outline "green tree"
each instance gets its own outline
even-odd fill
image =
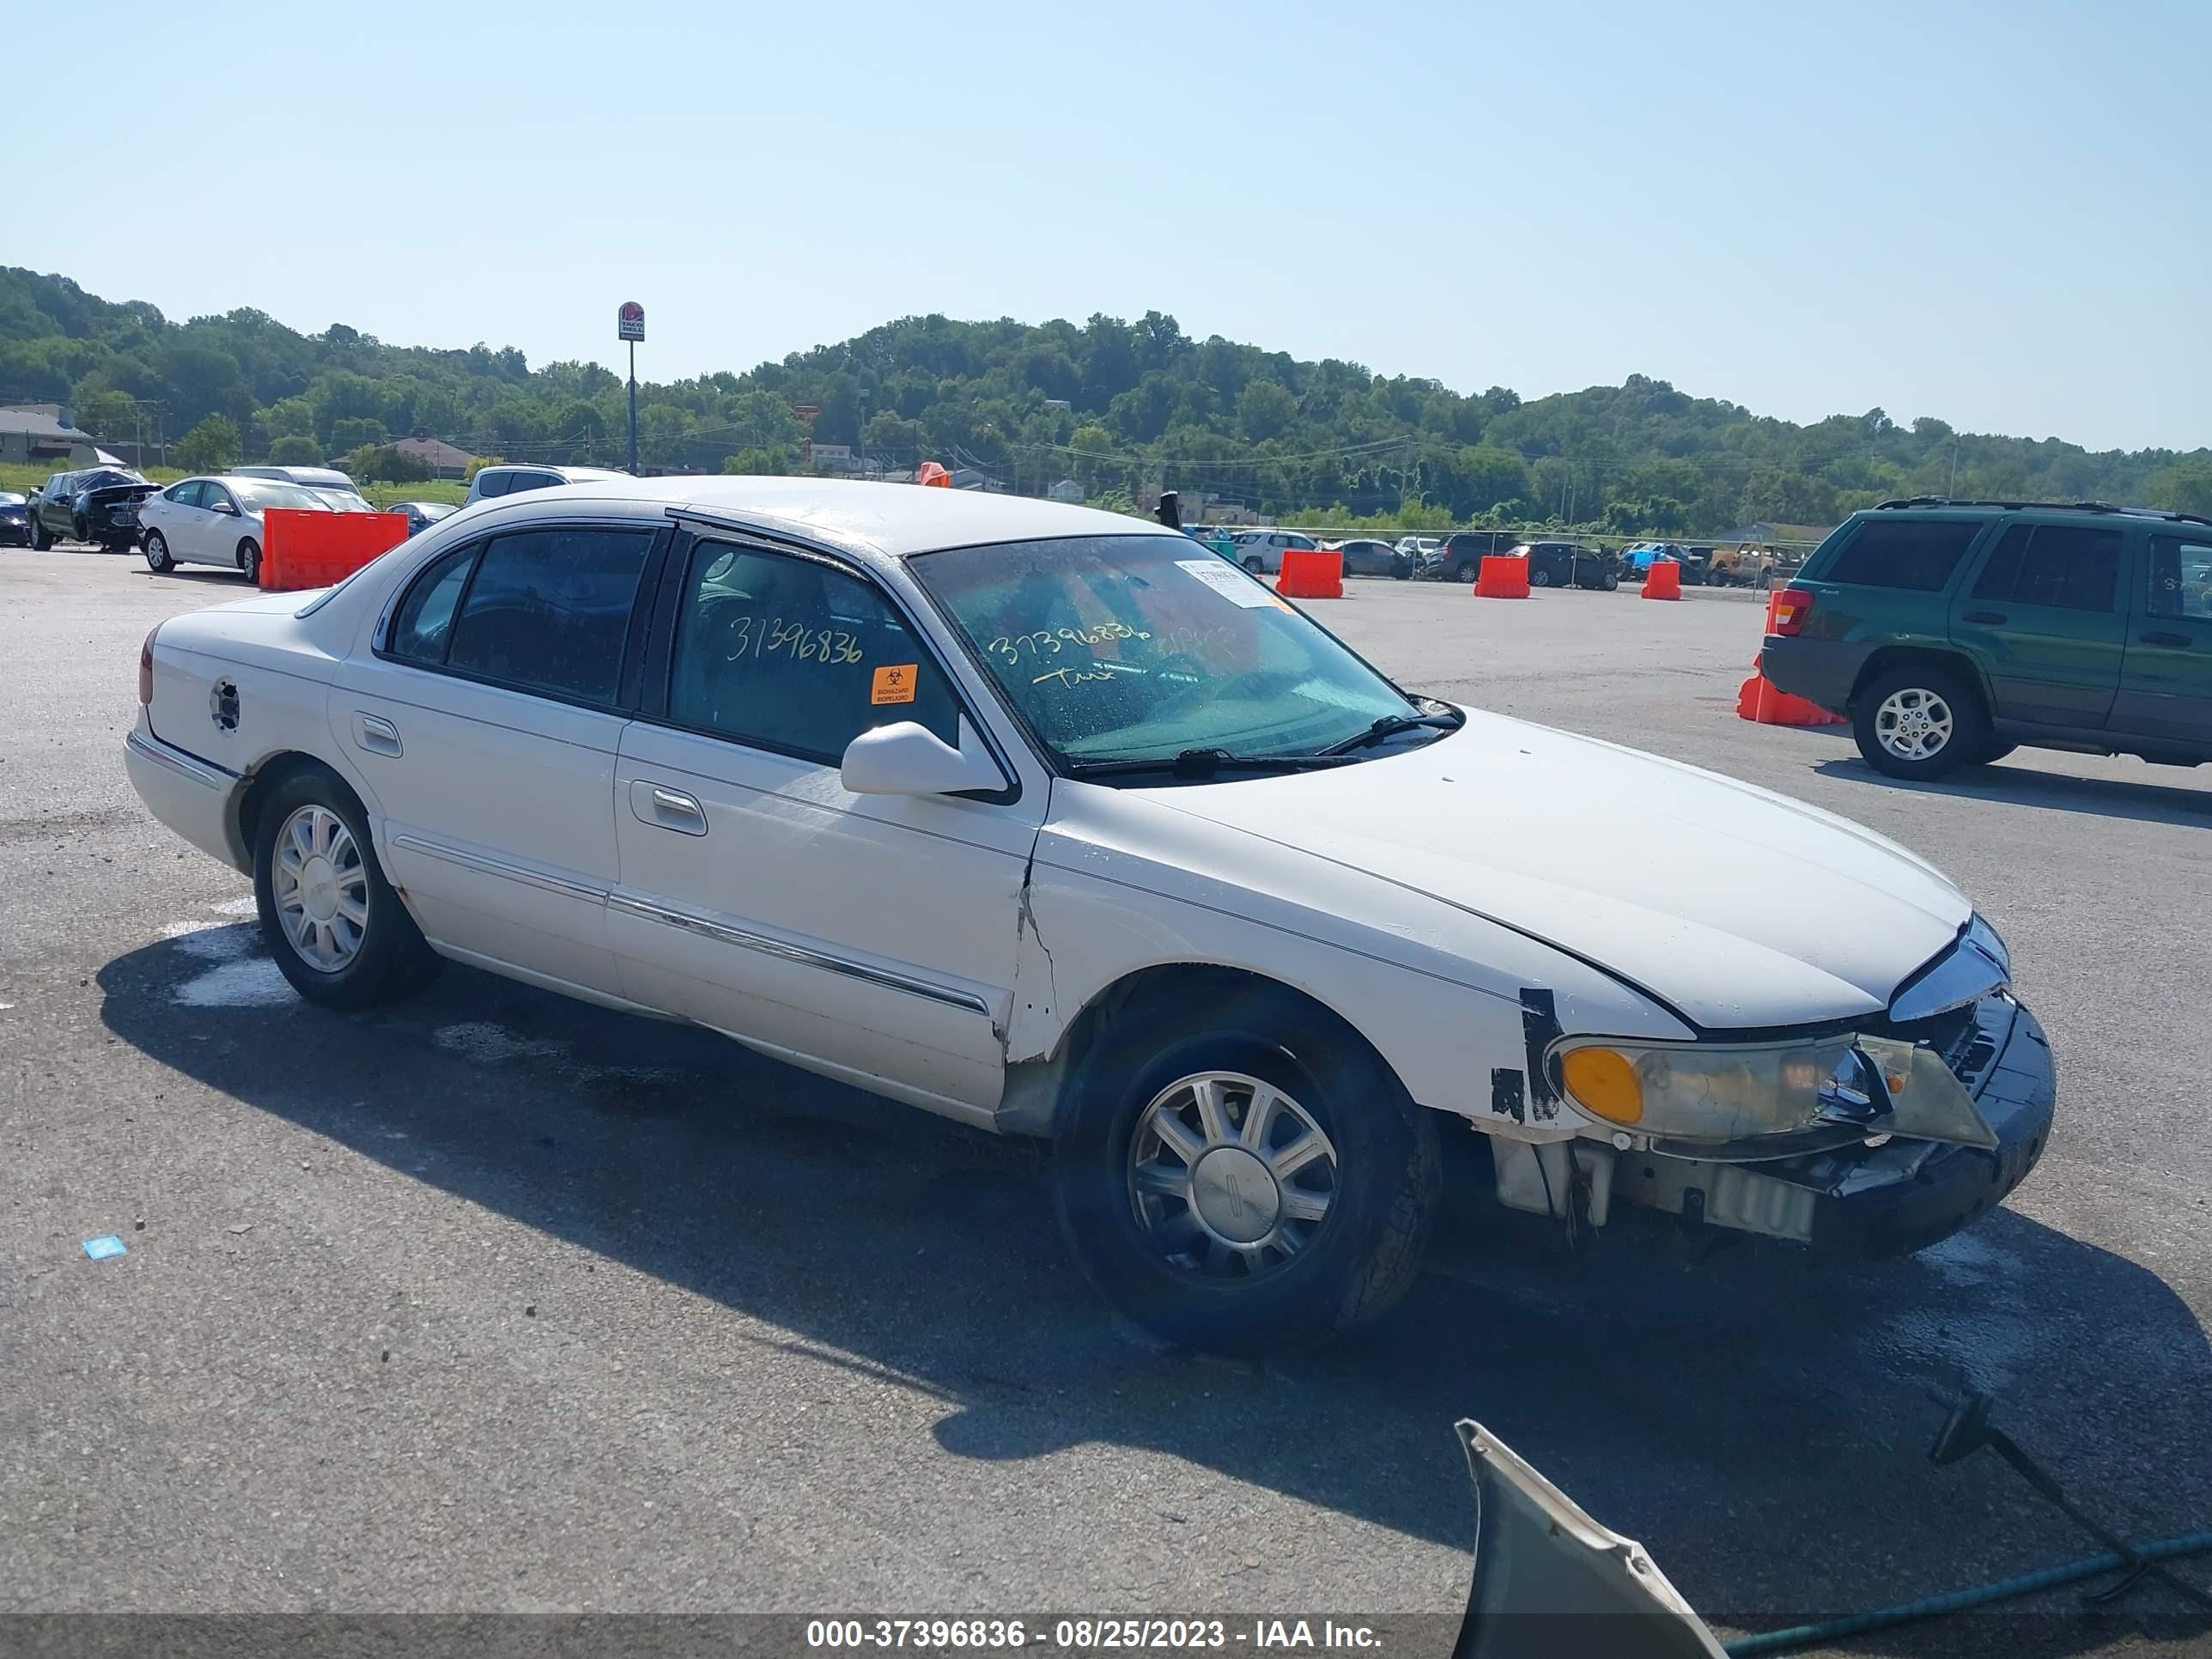
[[[274,438],[269,447],[268,459],[271,464],[285,465],[319,465],[321,460],[321,450],[312,437],[301,434],[285,434]]]
[[[97,439],[109,442],[132,438],[137,434],[133,401],[125,393],[112,390],[96,390],[79,396],[70,412],[75,424]]]
[[[1237,425],[1243,436],[1256,443],[1274,438],[1287,431],[1298,416],[1297,399],[1287,388],[1273,380],[1253,380],[1238,396],[1237,402]]]
[[[343,452],[380,446],[386,440],[386,431],[380,419],[363,416],[342,418],[331,422],[328,429],[328,445],[332,452]]]
[[[221,472],[239,461],[242,452],[239,426],[225,415],[213,414],[200,420],[172,446],[175,463],[191,473]]]
[[[2166,510],[2212,517],[2212,457],[2200,456],[2175,462],[2154,475],[2147,490],[2147,502]]]
[[[299,436],[313,437],[316,429],[313,407],[305,398],[293,397],[281,399],[258,411],[256,417],[258,422],[272,439]]]

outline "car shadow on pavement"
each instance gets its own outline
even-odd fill
[[[1939,781],[1923,782],[1890,778],[1857,758],[1826,761],[1812,769],[1825,775],[1906,793],[1930,793],[2106,817],[2183,826],[2212,823],[2212,790],[2094,777],[2002,763],[1968,770]]]
[[[1607,1524],[1643,1540],[1680,1588],[1716,1623],[1753,1629],[1905,1599],[2091,1553],[1991,1458],[1939,1470],[1924,1455],[1948,1392],[1997,1389],[2000,1419],[2095,1511],[2143,1538],[2205,1526],[2212,1360],[2191,1309],[2147,1268],[2001,1208],[1970,1233],[1906,1262],[1825,1271],[1756,1243],[1693,1258],[1606,1236],[1585,1259],[1568,1260],[1517,1217],[1455,1222],[1407,1305],[1376,1329],[1311,1356],[1253,1365],[1158,1350],[1097,1305],[1056,1237],[1042,1154],[789,1069],[703,1031],[620,1016],[459,967],[412,1002],[350,1018],[289,1000],[247,926],[145,945],[100,969],[104,1022],[114,1036],[203,1085],[348,1147],[359,1157],[709,1299],[757,1323],[738,1335],[898,1380],[945,1403],[932,1432],[939,1451],[979,1461],[1022,1460],[1099,1442],[1159,1454],[1453,1548],[1472,1538],[1472,1504],[1451,1423],[1477,1416]],[[1158,1528],[1206,1528],[1163,1507]]]

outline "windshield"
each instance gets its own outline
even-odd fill
[[[952,620],[1031,731],[1064,764],[1174,757],[1185,750],[1218,750],[1233,756],[1309,756],[1365,732],[1376,721],[1419,714],[1391,685],[1311,622],[1247,574],[1175,535],[1140,533],[987,545],[918,556],[908,562],[915,577]]]
[[[257,512],[270,508],[319,510],[333,510],[331,502],[316,492],[300,486],[259,480],[234,478],[226,481],[247,507]]]
[[[328,505],[339,512],[354,513],[373,513],[378,510],[363,496],[349,487],[316,485],[312,490]]]

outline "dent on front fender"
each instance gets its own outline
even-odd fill
[[[1284,872],[1239,867],[1230,831],[1184,821],[1172,866],[1134,851],[1112,836],[1054,823],[1041,836],[1025,889],[1016,987],[1006,1043],[1010,1063],[1048,1061],[1083,1011],[1132,974],[1171,963],[1232,968],[1287,985],[1334,1011],[1373,1045],[1416,1101],[1508,1134],[1549,1138],[1573,1130],[1532,1060],[1532,1009],[1542,1010],[1535,1031],[1546,1042],[1561,1028],[1682,1039],[1693,1035],[1672,1016],[1601,971],[1528,938],[1381,880],[1304,892]]]

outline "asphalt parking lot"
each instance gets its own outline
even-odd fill
[[[791,1072],[703,1034],[623,1018],[456,968],[417,1001],[356,1020],[300,1004],[257,948],[248,883],[179,844],[141,810],[121,766],[139,639],[161,617],[243,594],[222,572],[152,577],[135,557],[0,552],[0,1611],[514,1611],[1447,1614],[1464,1601],[1472,1510],[1450,1424],[1477,1416],[1608,1524],[1637,1538],[1716,1626],[1753,1631],[1950,1589],[2095,1552],[1992,1457],[1937,1469],[1924,1456],[1944,1390],[1995,1389],[2002,1421],[2091,1510],[2144,1540],[2212,1526],[2212,1138],[2205,1119],[2212,773],[2029,752],[1945,788],[1896,785],[1863,765],[1845,733],[1753,726],[1733,714],[1759,635],[1758,595],[1692,592],[1678,605],[1573,591],[1498,603],[1439,586],[1363,581],[1314,612],[1411,688],[1652,750],[1806,799],[1901,840],[1960,879],[2002,930],[2059,1060],[2062,1113],[2051,1153],[2012,1201],[1968,1234],[1911,1261],[1837,1272],[1754,1245],[1695,1261],[1613,1248],[1571,1261],[1509,1218],[1455,1227],[1406,1308],[1375,1334],[1317,1357],[1255,1368],[1153,1352],[1107,1318],[1062,1255],[1036,1154]],[[1833,1650],[1904,1654],[2207,1652],[2203,1626],[2157,1586],[2094,1614],[2063,1595]],[[130,1255],[88,1261],[80,1241],[113,1231]],[[1620,854],[1636,858],[1637,803],[1621,802]]]

